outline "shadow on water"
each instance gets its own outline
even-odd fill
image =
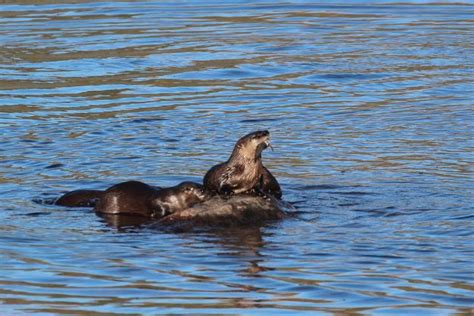
[[[95,214],[101,218],[104,223],[108,226],[115,229],[119,232],[124,232],[126,233],[131,231],[135,231],[139,228],[143,228],[144,226],[153,222],[154,221],[144,217],[135,216],[119,215],[99,214]]]

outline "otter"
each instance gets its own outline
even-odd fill
[[[128,181],[113,186],[105,190],[94,209],[97,213],[108,214],[136,215],[146,217],[159,218],[190,207],[207,199],[207,195],[204,191],[202,185],[191,182],[183,182],[176,186],[162,189],[157,189],[144,183],[137,181]]]
[[[205,189],[213,193],[228,195],[250,192],[269,194],[279,199],[282,197],[282,192],[279,184],[275,177],[271,174],[267,168],[263,166],[261,154],[264,149],[271,146],[269,141],[270,135],[268,130],[253,132],[243,137],[238,140],[229,159],[224,163],[219,164],[213,167],[205,174],[203,182]]]

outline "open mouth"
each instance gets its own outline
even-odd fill
[[[270,148],[273,152],[273,147],[271,143],[270,142],[270,137],[266,137],[264,141],[263,142],[264,146],[265,144],[265,148],[271,147]]]
[[[274,150],[272,144],[271,146],[270,140],[268,137],[264,142],[265,148],[269,147],[272,151]]]

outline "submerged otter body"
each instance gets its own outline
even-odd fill
[[[209,199],[190,208],[176,212],[160,219],[159,223],[165,225],[182,226],[190,225],[190,227],[211,226],[234,226],[259,225],[270,220],[278,220],[286,217],[289,211],[293,211],[294,207],[290,204],[270,196],[265,197],[257,196],[253,194],[240,194],[227,197],[217,195]]]
[[[267,131],[258,131],[249,134],[238,140],[228,161],[217,165],[211,168],[206,174],[203,181],[205,189],[211,192],[222,194],[236,194],[248,192],[252,190],[275,196],[277,198],[281,198],[282,194],[280,186],[275,177],[263,166],[262,161],[261,154],[263,150],[270,146],[269,139],[271,134]]]
[[[98,190],[89,190],[79,190],[71,191],[66,193],[55,201],[54,204],[57,205],[71,207],[94,207],[103,195],[104,191]]]
[[[127,181],[129,182],[120,183],[111,187],[105,191],[99,200],[94,209],[97,213],[110,214],[135,215],[149,217],[162,217],[193,206],[195,204],[204,201],[207,197],[201,185],[191,182],[185,182],[173,187],[161,189],[157,189],[144,183],[136,181]]]

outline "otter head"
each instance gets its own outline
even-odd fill
[[[270,134],[268,130],[263,130],[250,133],[246,135],[238,140],[235,146],[231,157],[243,157],[243,158],[256,160],[260,158],[262,151],[268,147],[272,148],[270,142]]]
[[[185,203],[187,207],[191,207],[193,205],[204,201],[210,197],[205,191],[203,186],[199,184],[192,182],[183,182],[176,186],[176,188],[181,196],[182,195]]]

